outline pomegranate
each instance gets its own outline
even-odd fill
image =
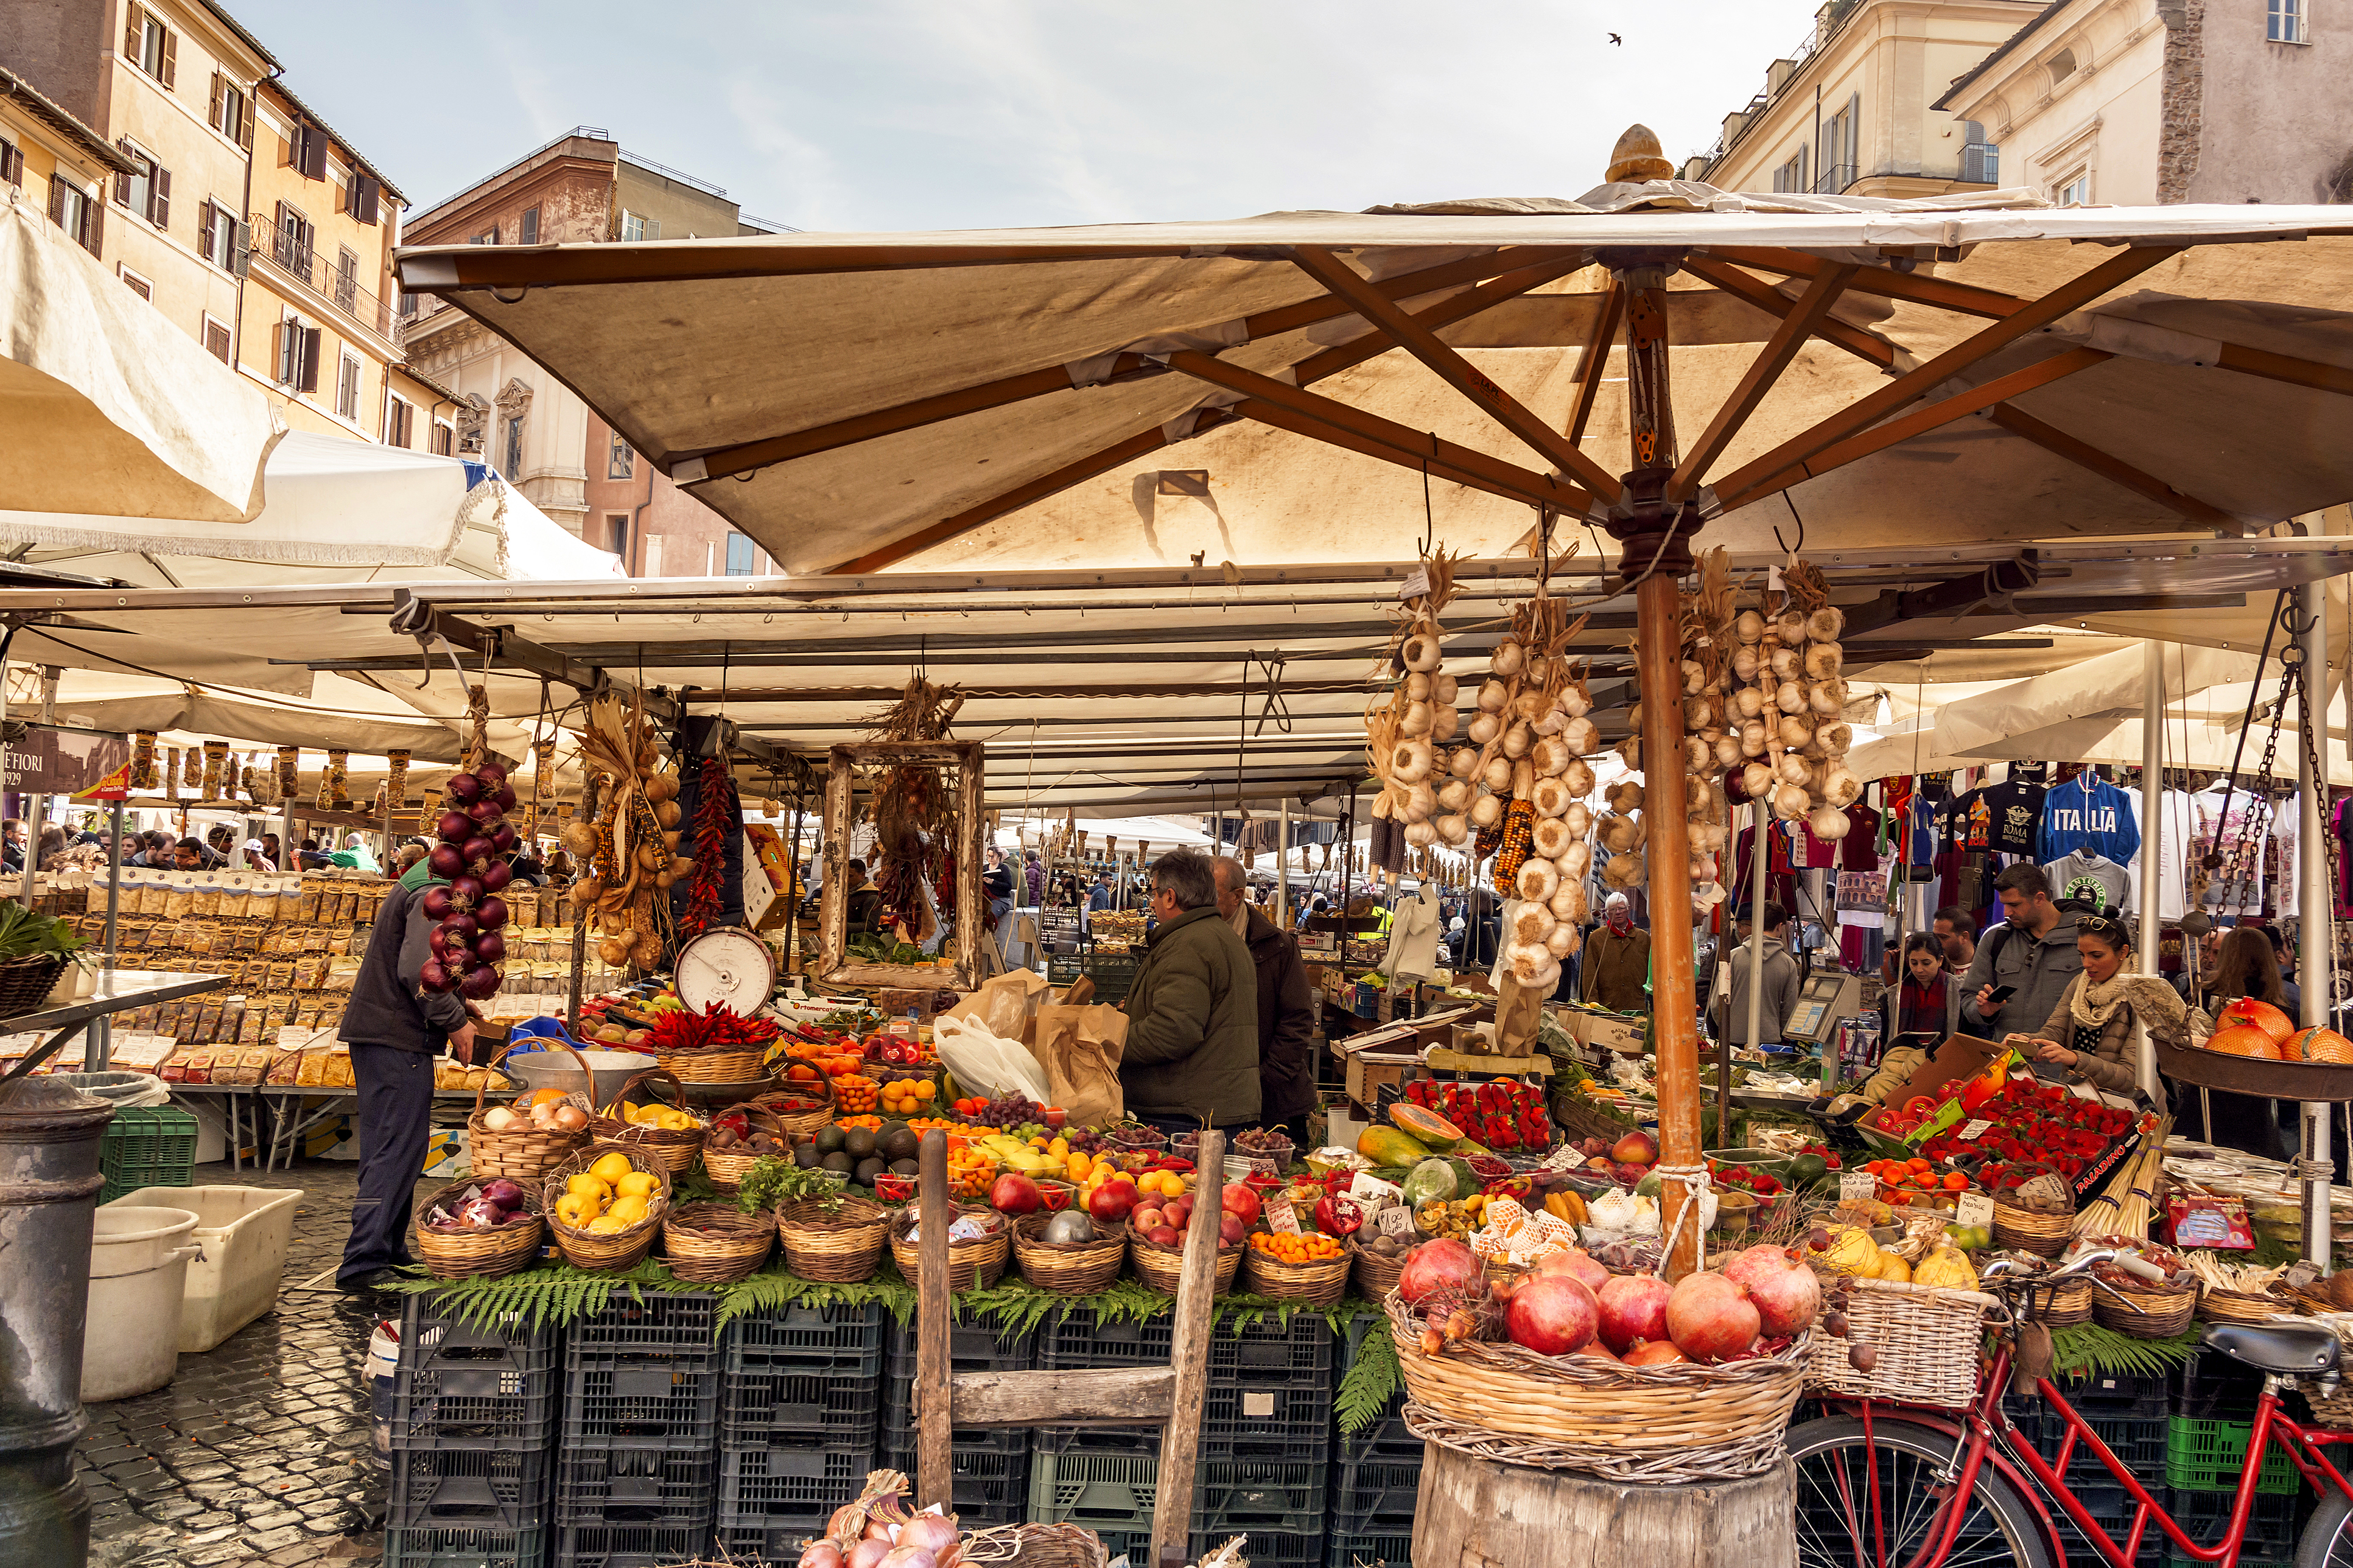
[[[1811,1325],[1820,1310],[1821,1290],[1814,1275],[1790,1249],[1767,1245],[1747,1247],[1725,1265],[1722,1273],[1746,1290],[1759,1315],[1760,1332],[1767,1336],[1792,1335]]]
[[[1746,1350],[1759,1336],[1761,1317],[1744,1287],[1718,1272],[1704,1271],[1690,1275],[1674,1286],[1668,1306],[1667,1318],[1670,1339],[1691,1361],[1719,1362]]]
[[[1534,1276],[1560,1275],[1577,1279],[1597,1295],[1611,1277],[1608,1269],[1580,1248],[1571,1248],[1546,1255],[1534,1265]]]
[[[1409,1306],[1445,1289],[1477,1292],[1482,1284],[1482,1265],[1466,1243],[1448,1237],[1426,1242],[1411,1249],[1400,1275],[1398,1292]]]
[[[1573,1353],[1612,1362],[1620,1360],[1598,1337],[1580,1347]]]
[[[1673,1289],[1663,1280],[1647,1274],[1612,1276],[1597,1293],[1599,1340],[1622,1357],[1639,1342],[1667,1342],[1667,1308]]]
[[[1663,1340],[1641,1342],[1620,1357],[1624,1364],[1630,1366],[1650,1366],[1687,1362],[1689,1358],[1671,1341]]]
[[[1598,1309],[1592,1292],[1579,1280],[1563,1274],[1531,1277],[1512,1295],[1506,1313],[1507,1331],[1514,1342],[1543,1354],[1558,1355],[1573,1352],[1592,1340],[1598,1321]]]

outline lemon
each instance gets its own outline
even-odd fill
[[[587,1173],[608,1185],[633,1173],[634,1167],[627,1155],[617,1152],[604,1154],[594,1163]]]
[[[610,1190],[606,1182],[591,1173],[584,1172],[573,1174],[566,1183],[566,1194],[586,1194],[600,1202],[609,1195]]]

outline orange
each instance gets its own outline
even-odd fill
[[[1916,1157],[1905,1162],[1907,1170],[1921,1173],[1927,1173],[1933,1170],[1931,1163],[1925,1159]]]
[[[1945,1176],[1943,1184],[1944,1189],[1948,1192],[1957,1193],[1967,1191],[1970,1185],[1967,1176],[1958,1172],[1951,1172]]]

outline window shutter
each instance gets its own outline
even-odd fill
[[[234,224],[229,270],[240,277],[248,275],[251,246],[251,232],[249,224],[240,221]]]
[[[48,216],[53,223],[62,227],[64,223],[64,200],[67,185],[62,176],[53,173],[49,182]]]
[[[201,203],[198,210],[197,246],[200,254],[208,261],[217,261],[217,254],[215,245],[216,215],[218,210],[211,201]]]
[[[318,388],[320,353],[322,334],[318,328],[300,329],[301,358],[300,390],[314,394]]]
[[[23,178],[24,160],[21,150],[12,142],[0,142],[0,182],[13,185],[20,185]]]
[[[237,102],[240,124],[236,133],[236,140],[249,153],[252,147],[254,133],[254,105],[251,94],[240,91]]]
[[[142,7],[134,2],[125,6],[125,39],[123,52],[134,65],[140,64],[142,57],[143,29]]]
[[[645,238],[649,241],[660,239],[661,226],[659,220],[647,220],[645,226]]]
[[[354,169],[349,187],[348,210],[356,222],[364,226],[373,226],[378,222],[378,184],[373,176]]]
[[[118,173],[114,179],[114,200],[118,203],[128,206],[130,203],[132,177],[128,173]],[[118,142],[118,148],[134,161],[139,161],[140,156],[126,138]]]
[[[1862,126],[1861,94],[1858,89],[1851,94],[1847,115],[1845,162],[1853,167],[1853,178],[1859,180],[1862,176],[1860,144]]]
[[[207,113],[207,123],[227,134],[233,134],[234,127],[226,121],[224,112],[226,82],[221,73],[216,70],[212,72]]]
[[[92,255],[100,255],[102,245],[102,231],[105,210],[104,202],[94,199],[85,199],[82,205],[82,233],[77,237]]]
[[[172,176],[170,172],[158,166],[153,170],[149,218],[158,228],[168,228],[169,208]]]
[[[168,29],[162,29],[161,81],[167,89],[174,87],[176,65],[176,35]]]
[[[326,177],[326,139],[319,127],[306,121],[301,128],[301,172],[306,178],[322,180]]]

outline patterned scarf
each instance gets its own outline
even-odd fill
[[[2120,1006],[2128,1008],[2133,1017],[2146,1026],[2180,1026],[2188,1016],[2188,1006],[2168,983],[2155,976],[2120,972],[2103,984],[2093,984],[2080,973],[2071,984],[2066,996],[2072,1017],[2079,1026],[2104,1030]]]

